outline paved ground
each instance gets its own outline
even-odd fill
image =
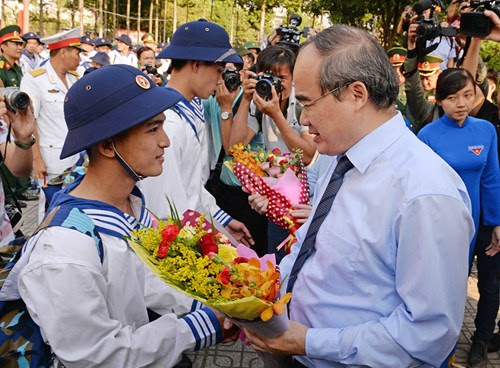
[[[249,347],[245,347],[238,343],[223,345],[214,347],[210,349],[191,354],[189,355],[193,361],[193,368],[218,368],[222,367],[255,368],[262,368],[263,365],[255,352]],[[475,329],[474,324],[474,319],[476,312],[478,296],[476,284],[477,280],[474,269],[468,283],[468,297],[466,306],[464,322],[458,345],[456,361],[452,366],[457,368],[465,366],[470,345],[470,339]],[[25,221],[23,227],[24,234],[28,234],[34,230],[38,223],[36,202],[27,202],[28,206],[24,211]],[[497,352],[488,354],[489,361],[488,368],[495,367],[500,368],[500,353]]]

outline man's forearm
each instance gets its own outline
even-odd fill
[[[251,101],[243,98],[241,102],[236,115],[233,120],[230,136],[229,143],[229,147],[242,142],[245,146],[249,143],[250,139],[248,139],[248,113],[250,106]]]
[[[33,160],[32,149],[23,149],[17,146],[12,142],[7,143],[7,150],[5,160],[5,164],[14,176],[19,177],[27,177],[31,174]]]

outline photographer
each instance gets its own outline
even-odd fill
[[[293,149],[301,149],[304,154],[304,162],[307,166],[314,157],[316,150],[312,136],[308,133],[308,129],[300,125],[300,110],[297,104],[293,87],[292,75],[295,62],[295,54],[287,47],[276,45],[264,49],[259,55],[256,66],[259,74],[270,72],[279,78],[281,92],[277,92],[274,84],[271,89],[271,95],[267,99],[260,96],[256,91],[256,86],[258,82],[255,78],[256,74],[249,71],[245,72],[246,77],[243,82],[244,94],[238,112],[234,119],[231,131],[230,145],[241,143],[246,146],[257,133],[262,132],[266,150],[277,148],[282,152],[289,152]],[[268,226],[268,252],[274,252],[277,246],[288,236],[288,232],[269,221]]]
[[[401,17],[397,26],[397,34],[400,35],[404,33],[408,32],[409,25],[411,24],[411,20],[414,15],[415,14],[412,6],[411,5],[407,5],[401,16]]]
[[[139,48],[137,52],[137,56],[139,67],[139,69],[149,76],[157,85],[161,86],[165,84],[166,79],[163,75],[159,74],[155,66],[156,62],[156,58],[155,51],[148,47],[144,46]]]
[[[32,153],[31,146],[33,141],[32,138],[35,125],[35,119],[33,115],[31,107],[25,110],[19,110],[16,114],[8,110],[5,103],[4,97],[0,95],[0,153],[1,159],[9,170],[16,176],[21,177],[29,176],[32,168]],[[3,186],[0,184],[0,245],[3,245],[14,239],[13,231],[5,209]],[[7,143],[8,128],[3,118],[7,114],[12,128],[13,141]]]

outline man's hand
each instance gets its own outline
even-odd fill
[[[416,48],[417,32],[418,24],[416,23],[411,23],[408,30],[408,50],[412,50]]]
[[[248,201],[251,208],[255,211],[261,215],[263,215],[266,213],[267,209],[268,202],[268,198],[259,194],[252,194],[248,197]]]
[[[28,143],[31,141],[32,137],[35,127],[35,118],[32,109],[31,104],[27,109],[23,110],[19,110],[15,113],[9,110],[7,114],[9,118],[13,133],[15,137],[18,141]]]
[[[251,101],[255,92],[255,88],[257,81],[257,80],[253,78],[256,74],[254,72],[250,71],[246,71],[243,75],[242,83],[243,91],[243,98],[247,100],[247,101]]]
[[[243,244],[248,247],[250,247],[255,244],[249,231],[244,224],[234,219],[232,219],[225,228],[228,232],[239,242]]]
[[[275,338],[268,338],[257,334],[249,330],[243,329],[250,343],[255,350],[263,352],[266,352],[277,355],[306,355],[305,345],[308,328],[301,324],[290,320],[290,328],[283,334]]]
[[[222,331],[222,343],[230,343],[238,340],[239,336],[241,332],[240,328],[228,319],[222,314],[216,310],[212,309],[215,314],[217,318]]]
[[[253,100],[257,108],[264,114],[270,116],[273,120],[277,120],[277,117],[282,113],[280,107],[280,100],[277,94],[274,86],[272,86],[272,98],[267,101],[260,96],[256,93],[254,93]]]
[[[485,10],[484,13],[493,23],[493,27],[490,33],[486,38],[486,39],[498,42],[500,42],[500,18],[494,12],[489,10]]]
[[[33,159],[33,171],[35,179],[45,179],[43,178],[47,176],[47,167],[42,157],[41,156]]]
[[[500,226],[496,226],[495,228],[494,226],[492,233],[492,237],[490,245],[486,248],[486,255],[491,256],[491,257],[496,255],[496,254],[500,252]]]
[[[217,85],[217,87],[215,96],[218,103],[222,111],[232,112],[232,104],[236,96],[239,92],[239,88],[236,88],[234,91],[230,92],[227,88],[225,84],[226,83],[222,83]]]
[[[297,204],[293,206],[293,209],[290,214],[297,219],[296,223],[300,224],[304,224],[306,222],[310,215],[312,208],[312,206],[305,204]]]

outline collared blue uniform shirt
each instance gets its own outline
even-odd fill
[[[320,368],[350,366],[393,367],[438,366],[448,355],[457,341],[461,328],[465,306],[468,271],[468,248],[474,232],[470,201],[465,186],[459,176],[438,156],[407,129],[400,113],[369,134],[349,149],[346,154],[354,166],[345,176],[343,184],[317,236],[315,250],[303,267],[294,286],[290,309],[290,318],[309,327],[306,338],[306,356],[296,358],[306,366]],[[297,232],[298,243],[292,247],[292,252],[280,264],[282,277],[287,279],[313,216]],[[315,211],[338,160],[333,159],[330,166],[319,179],[313,207]]]

